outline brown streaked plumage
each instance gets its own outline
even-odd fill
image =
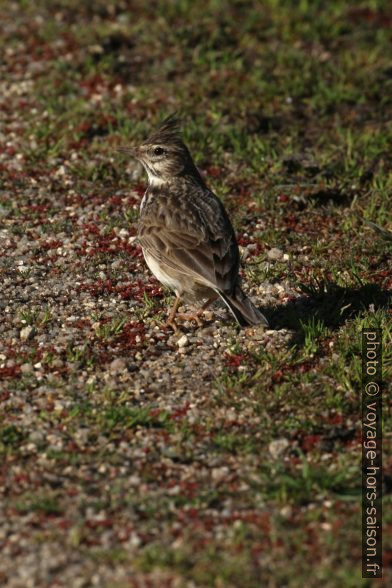
[[[232,225],[222,203],[208,188],[198,171],[186,146],[182,140],[177,119],[169,116],[161,125],[143,144],[131,152],[144,166],[148,174],[149,184],[141,204],[138,235],[146,262],[153,274],[166,286],[174,290],[177,298],[168,322],[176,329],[174,319],[180,299],[195,303],[208,299],[202,309],[218,297],[224,301],[240,325],[268,324],[265,318],[241,289],[239,275],[239,251]],[[197,321],[201,311],[192,316]]]

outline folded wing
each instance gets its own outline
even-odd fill
[[[178,272],[190,275],[199,283],[225,293],[231,293],[238,282],[239,254],[233,229],[222,204],[212,193],[198,188],[196,192],[187,193],[186,201],[177,194],[163,193],[155,195],[143,209],[139,227],[139,240],[144,250],[157,261]]]

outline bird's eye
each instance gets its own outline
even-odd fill
[[[154,150],[154,155],[160,156],[158,155],[163,155],[165,151],[162,147],[155,147]]]

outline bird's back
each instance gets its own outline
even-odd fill
[[[180,255],[180,250],[198,250],[201,270],[205,269],[207,276],[215,275],[215,285],[224,292],[230,292],[235,286],[238,280],[239,260],[239,252],[233,228],[222,203],[208,188],[185,178],[178,178],[159,186],[150,186],[147,190],[141,210],[139,224],[139,237],[142,247],[152,248],[154,239],[162,254],[167,256]]]

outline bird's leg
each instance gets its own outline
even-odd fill
[[[178,330],[174,318],[177,312],[177,310],[181,300],[181,298],[177,296],[174,303],[168,318],[166,322],[167,326],[171,326],[175,332]]]

